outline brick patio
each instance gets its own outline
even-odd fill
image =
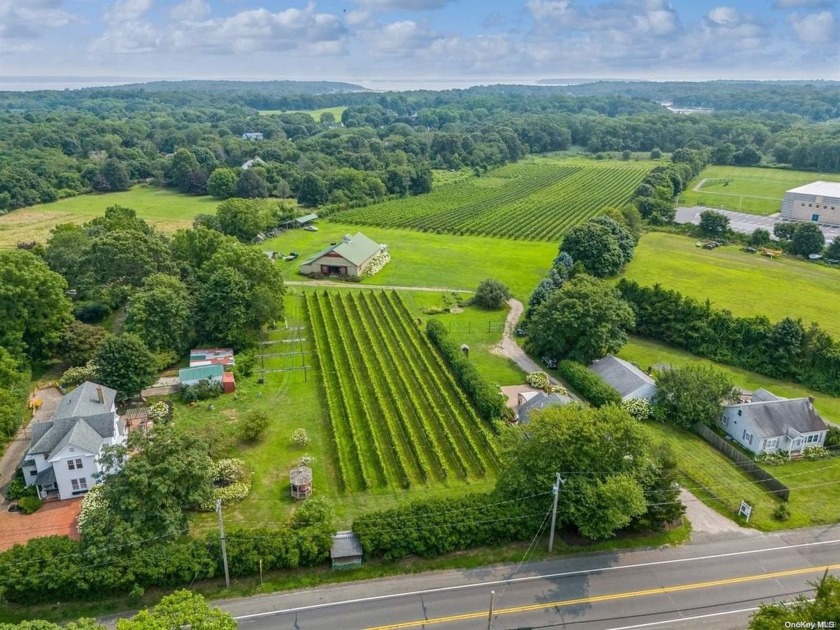
[[[45,503],[43,507],[35,513],[30,515],[8,512],[9,502],[0,503],[0,551],[10,548],[15,544],[25,542],[33,538],[55,535],[68,535],[72,538],[79,539],[76,523],[80,511],[82,498],[69,500]]]

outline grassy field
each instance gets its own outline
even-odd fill
[[[260,110],[259,115],[274,115],[286,113],[305,113],[310,114],[315,122],[320,122],[320,117],[322,113],[330,112],[334,115],[336,122],[340,122],[343,112],[348,108],[345,106],[337,106],[335,107],[325,108],[314,110]]]
[[[480,177],[474,177],[436,188],[428,195],[399,199],[343,212],[336,219],[347,223],[416,229],[425,232],[502,237],[530,240],[556,240],[571,227],[595,215],[607,206],[619,206],[628,200],[632,192],[652,167],[654,162],[591,160],[566,156],[542,157],[525,160],[493,170]]]
[[[695,247],[695,240],[681,236],[664,233],[649,233],[642,237],[633,261],[624,272],[624,276],[646,286],[657,283],[700,300],[710,299],[714,308],[727,309],[740,316],[766,315],[773,322],[788,316],[802,319],[806,326],[816,321],[827,332],[836,338],[840,338],[840,318],[836,317],[840,309],[840,271],[827,267],[789,258],[775,260],[742,252],[736,245],[709,250]]]
[[[48,238],[51,229],[61,223],[83,223],[102,214],[108,206],[119,205],[135,209],[140,217],[164,232],[172,232],[177,229],[190,227],[195,216],[202,213],[214,213],[220,201],[208,196],[196,197],[140,184],[128,191],[99,194],[89,194],[59,200],[55,202],[16,210],[0,217],[0,247],[14,247],[17,242],[35,240],[43,242]]]
[[[743,523],[743,519],[736,516],[741,501],[745,500],[754,508],[748,525],[764,531],[769,531],[826,524],[840,520],[840,458],[810,462],[802,460],[776,466],[768,466],[767,470],[790,488],[790,520],[782,521],[773,518],[773,513],[780,502],[736,466],[733,462],[696,435],[657,423],[652,423],[646,426],[654,440],[664,441],[672,448],[678,462],[680,483],[710,506],[723,515]]]
[[[346,233],[354,234],[359,231],[378,242],[388,244],[392,260],[382,271],[372,278],[363,280],[363,284],[447,288],[471,291],[485,278],[495,278],[505,282],[517,298],[526,299],[539,281],[548,271],[557,251],[557,245],[552,243],[525,243],[517,241],[482,237],[429,234],[416,231],[353,226],[329,222],[317,222],[319,232],[291,230],[263,243],[263,249],[285,253],[298,252],[301,256],[297,261],[278,262],[287,280],[307,280],[297,273],[303,259],[316,253],[332,242],[338,242]]]
[[[840,398],[826,395],[796,384],[767,377],[742,369],[728,366],[708,360],[654,341],[632,337],[621,351],[619,356],[638,365],[643,369],[656,366],[674,366],[678,367],[696,364],[702,364],[714,367],[729,376],[737,386],[747,390],[765,388],[785,398],[814,397],[816,408],[825,419],[840,424]]]
[[[782,199],[786,190],[817,180],[840,181],[840,176],[836,173],[819,173],[789,170],[730,166],[708,166],[689,185],[680,197],[679,205],[689,206],[700,205],[764,215],[780,212]]]

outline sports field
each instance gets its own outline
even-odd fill
[[[259,115],[273,115],[287,113],[305,113],[310,114],[315,122],[320,122],[320,117],[322,113],[330,112],[334,115],[336,122],[340,122],[342,114],[348,107],[342,106],[336,106],[336,107],[317,109],[318,110],[260,110]]]
[[[172,232],[180,228],[190,227],[195,216],[202,213],[214,213],[219,201],[209,196],[196,197],[140,184],[128,191],[99,194],[88,194],[12,211],[0,217],[0,247],[14,247],[18,241],[45,241],[53,227],[61,223],[83,223],[104,213],[105,208],[114,205],[130,207],[137,211],[138,215],[164,232]]]
[[[668,289],[673,289],[702,301],[708,298],[714,308],[727,309],[740,316],[764,315],[774,322],[789,316],[802,319],[806,326],[815,321],[827,332],[840,339],[840,270],[788,258],[773,260],[759,255],[742,252],[738,246],[725,246],[711,251],[696,247],[694,239],[666,233],[649,233],[642,237],[633,260],[623,275],[648,287],[657,283]]]
[[[699,205],[763,215],[768,215],[779,212],[785,191],[817,180],[840,181],[840,174],[763,168],[727,166],[709,166],[690,182],[686,190],[681,194],[678,205],[685,206]]]

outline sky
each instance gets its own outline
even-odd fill
[[[0,0],[0,77],[85,77],[84,82],[141,79],[281,79],[353,81],[375,89],[446,86],[562,78],[596,78],[661,80],[750,79],[840,79],[840,9],[834,0],[209,0]]]

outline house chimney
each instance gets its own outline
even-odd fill
[[[105,400],[104,393],[103,389],[101,385],[97,385],[96,389],[97,393],[97,396],[99,404],[105,404]]]

